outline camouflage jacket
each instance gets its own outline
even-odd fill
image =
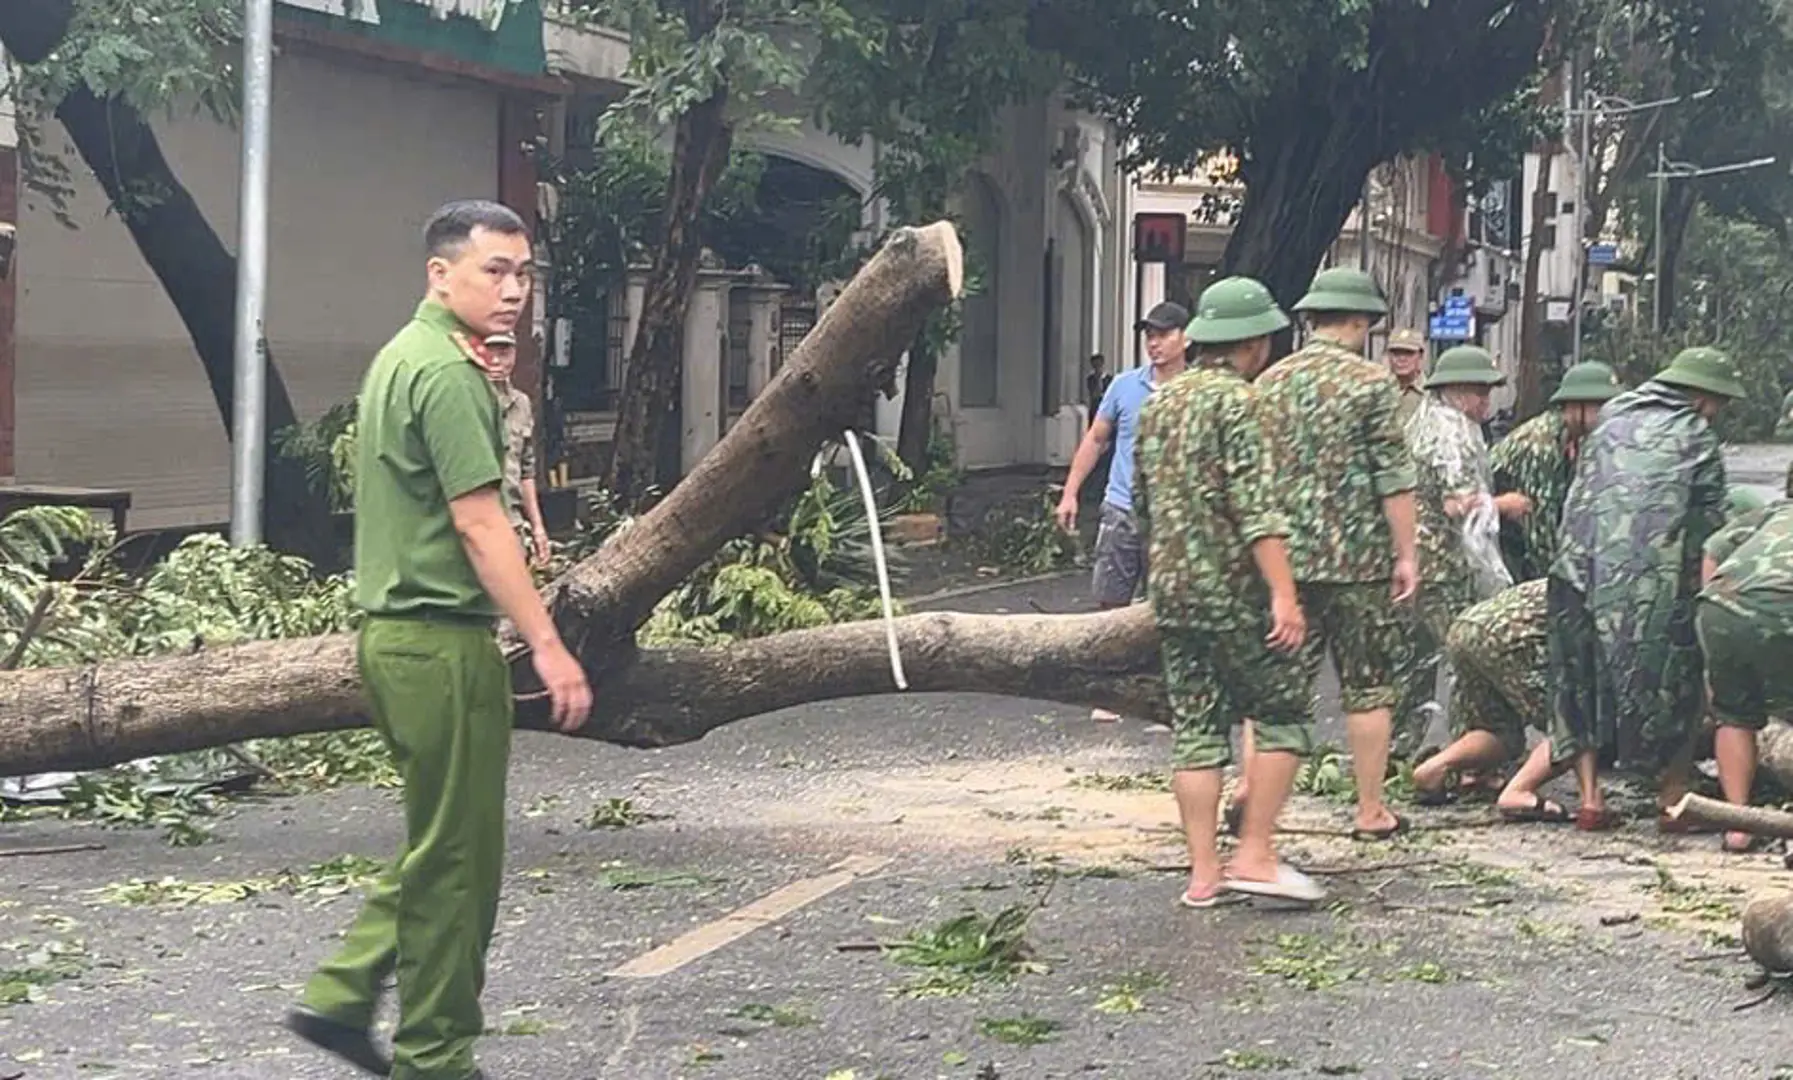
[[[1554,557],[1564,502],[1575,470],[1570,432],[1560,410],[1552,409],[1528,420],[1491,448],[1490,454],[1495,494],[1518,492],[1531,499],[1532,511],[1516,525],[1507,522],[1502,531],[1511,540],[1507,545],[1509,566],[1518,580],[1544,577]]]
[[[1691,601],[1698,591],[1704,543],[1724,522],[1725,475],[1720,442],[1685,392],[1653,380],[1608,402],[1594,431],[1582,442],[1576,474],[1567,494],[1552,574],[1585,595],[1613,664],[1623,670],[1630,659],[1671,644],[1671,632],[1689,624]]]
[[[1492,495],[1492,480],[1486,444],[1478,423],[1434,394],[1428,394],[1408,422],[1405,433],[1415,462],[1418,485],[1416,497],[1417,545],[1422,579],[1427,582],[1468,582],[1472,579],[1464,548],[1462,516],[1452,517],[1444,510],[1447,499]]]
[[[1539,578],[1508,588],[1466,609],[1454,622],[1451,635],[1455,647],[1473,650],[1477,675],[1499,687],[1512,700],[1546,700],[1548,676],[1547,579]],[[1527,718],[1541,723],[1543,718]]]
[[[1766,635],[1793,636],[1793,503],[1781,502],[1742,515],[1709,538],[1704,553],[1717,564],[1717,573],[1700,594],[1702,598],[1758,622]]]
[[[521,530],[529,528],[524,511],[521,485],[524,480],[534,480],[536,472],[535,437],[532,405],[527,395],[509,384],[494,384],[494,391],[498,396],[505,443],[504,476],[502,491],[504,505],[514,528]]]
[[[1281,498],[1291,521],[1290,555],[1296,581],[1318,583],[1369,583],[1389,580],[1393,564],[1392,539],[1382,505],[1383,498],[1415,488],[1415,469],[1399,423],[1399,389],[1388,370],[1333,342],[1318,339],[1274,365],[1256,381],[1278,444]]]
[[[1158,390],[1142,412],[1136,445],[1135,514],[1140,531],[1147,537],[1148,594],[1157,622],[1163,626],[1228,632],[1265,626],[1269,595],[1249,550],[1259,539],[1289,535],[1289,524],[1276,499],[1275,451],[1261,416],[1262,404],[1251,385],[1230,366],[1212,362],[1193,367]]]

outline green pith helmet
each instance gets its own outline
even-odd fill
[[[1298,312],[1334,312],[1361,313],[1379,317],[1387,314],[1389,309],[1380,289],[1373,277],[1361,270],[1345,267],[1335,267],[1320,271],[1312,281],[1309,291],[1292,308]]]
[[[1278,306],[1266,287],[1254,278],[1235,276],[1216,281],[1204,290],[1197,303],[1197,313],[1186,329],[1186,340],[1197,345],[1218,345],[1236,343],[1270,335],[1289,327],[1290,319]]]
[[[1552,404],[1585,403],[1602,403],[1621,393],[1623,389],[1614,371],[1606,364],[1596,361],[1585,361],[1569,368],[1563,373],[1558,388],[1548,401]]]
[[[1500,371],[1491,354],[1480,347],[1472,345],[1459,345],[1446,350],[1437,359],[1423,386],[1428,389],[1462,385],[1497,386],[1506,382],[1506,375]]]
[[[1763,508],[1766,504],[1762,498],[1750,489],[1737,485],[1728,485],[1726,495],[1726,504],[1727,516],[1733,517]]]
[[[1723,351],[1707,346],[1697,346],[1684,349],[1673,358],[1667,367],[1656,374],[1655,380],[1669,385],[1734,399],[1745,398],[1747,393],[1739,378],[1734,362]]]

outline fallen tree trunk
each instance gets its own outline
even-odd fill
[[[333,636],[261,643],[179,657],[120,661],[79,669],[42,669],[0,677],[0,776],[101,767],[155,754],[174,753],[251,740],[357,727],[366,724],[351,636]],[[873,621],[787,633],[713,649],[631,651],[597,689],[592,718],[576,736],[631,746],[661,746],[694,740],[725,724],[808,702],[897,692],[890,670],[883,623]],[[984,692],[1110,708],[1138,717],[1163,717],[1156,634],[1146,606],[1096,614],[999,616],[934,613],[907,616],[896,621],[910,691]],[[534,700],[518,704],[518,726],[549,731],[546,702]]]
[[[1745,908],[1741,918],[1741,937],[1746,952],[1767,971],[1778,974],[1793,973],[1793,892],[1764,893],[1753,898]]]
[[[1689,822],[1696,825],[1748,833],[1759,836],[1778,838],[1793,838],[1793,814],[1762,807],[1737,805],[1689,793],[1667,811],[1671,820]]]

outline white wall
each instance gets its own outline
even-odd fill
[[[270,350],[303,417],[351,397],[372,354],[407,318],[422,292],[421,228],[430,211],[451,198],[496,196],[498,100],[491,92],[284,53],[275,60],[268,321]],[[17,473],[20,480],[131,489],[134,528],[223,521],[228,513],[229,445],[198,359],[169,300],[92,181],[84,177],[72,207],[79,229],[64,229],[37,199],[22,212],[18,274]],[[228,248],[235,247],[238,140],[235,131],[202,119],[184,117],[156,123],[164,152]]]

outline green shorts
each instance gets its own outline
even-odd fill
[[[1761,633],[1747,616],[1706,600],[1699,601],[1696,612],[1696,630],[1705,658],[1707,683],[1710,694],[1710,713],[1719,725],[1759,731],[1765,727],[1771,712],[1786,711],[1793,703],[1793,637]]]
[[[1397,680],[1412,662],[1414,624],[1411,608],[1392,601],[1388,582],[1364,583],[1301,583],[1299,598],[1308,622],[1308,638],[1302,654],[1310,683],[1317,677],[1323,655],[1329,654],[1340,678],[1342,705],[1347,714],[1394,708],[1399,696]]]
[[[1264,642],[1262,630],[1219,632],[1159,627],[1167,695],[1172,713],[1174,767],[1179,770],[1220,769],[1231,763],[1231,727],[1246,719],[1252,719],[1256,751],[1311,754],[1313,740],[1311,680],[1298,656],[1274,651]]]

